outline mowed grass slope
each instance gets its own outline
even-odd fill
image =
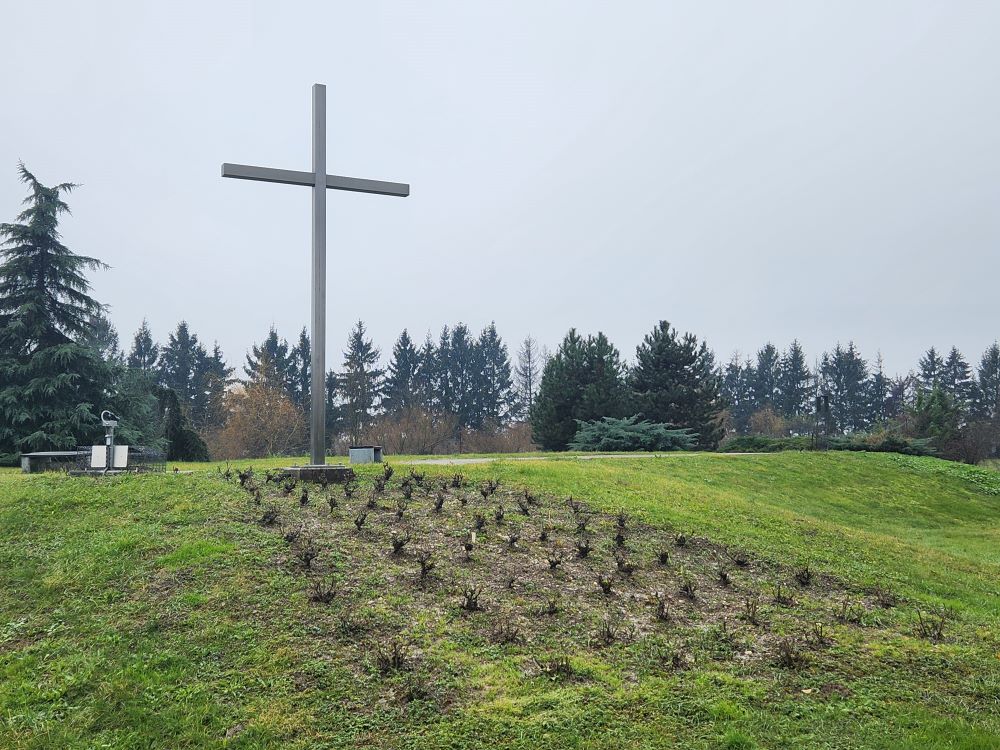
[[[885,454],[785,454],[761,456],[680,455],[638,459],[513,461],[456,467],[420,466],[429,479],[464,473],[468,487],[449,490],[443,511],[434,516],[432,492],[416,492],[404,519],[417,545],[433,547],[438,563],[428,586],[419,585],[412,550],[395,559],[388,551],[389,535],[398,531],[391,492],[360,533],[351,524],[365,491],[328,509],[323,493],[314,490],[308,508],[266,486],[261,504],[212,468],[187,475],[85,479],[0,473],[0,747],[239,747],[535,748],[673,747],[1000,748],[1000,474],[938,461]],[[595,511],[627,510],[633,575],[616,574],[612,598],[602,598],[586,566],[614,571],[610,516],[594,516],[595,552],[548,571],[536,527],[554,522],[555,544],[574,544],[573,517],[562,502],[570,494]],[[711,579],[727,548],[746,548],[752,562],[725,588]],[[451,542],[478,511],[490,519],[469,562]],[[308,572],[282,533],[299,527],[315,537],[319,555]],[[501,525],[491,517],[497,501],[478,497],[476,484],[499,477],[508,517]],[[336,580],[341,592],[329,605],[309,602],[309,580]],[[467,614],[458,607],[463,587],[483,584],[487,611]],[[522,636],[506,646],[490,636],[499,616],[522,623]],[[919,636],[916,612],[945,617],[941,642]],[[615,643],[597,643],[605,610],[627,617]],[[381,669],[374,654],[396,642],[405,647],[404,669]],[[530,517],[517,517],[513,500],[524,487],[545,499]],[[672,622],[656,622],[645,596],[656,591],[669,595]],[[799,645],[803,663],[781,666],[774,649],[783,638]],[[693,541],[658,567],[655,553],[680,533]],[[741,603],[752,596],[762,603],[761,625],[739,618]],[[503,536],[514,523],[525,535],[516,555],[503,552]],[[500,582],[500,566],[517,564],[524,578],[509,592]],[[536,607],[552,593],[561,593],[559,614],[543,618]],[[691,577],[700,587],[695,602],[677,595],[677,584]],[[280,511],[281,528],[258,523],[271,504]],[[818,583],[803,588],[792,575],[807,565]],[[899,601],[884,609],[872,597],[877,585]],[[793,603],[776,604],[772,584],[783,584]],[[821,642],[809,643],[816,622],[824,627]],[[397,463],[393,493],[407,468]],[[552,671],[566,657],[569,674]]]

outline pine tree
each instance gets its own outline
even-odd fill
[[[918,362],[919,370],[918,380],[919,386],[922,391],[929,392],[939,385],[941,379],[944,362],[941,356],[937,353],[933,345]]]
[[[801,346],[797,340],[793,340],[782,357],[779,369],[778,382],[778,390],[780,394],[780,411],[783,416],[790,419],[810,414],[812,409],[812,376],[806,363],[804,352]]]
[[[701,345],[693,334],[687,333],[682,336],[665,321],[661,321],[636,349],[636,365],[631,372],[630,384],[634,397],[635,408],[643,418],[655,423],[665,423],[675,427],[692,429],[697,435],[697,444],[700,449],[715,449],[723,434],[721,415],[724,404],[721,392],[721,378],[716,370],[714,357],[703,341]]]
[[[1000,422],[1000,343],[995,342],[986,350],[982,356],[978,370],[978,380],[974,411],[976,418],[989,421]]]
[[[363,322],[359,320],[350,334],[342,371],[338,376],[338,389],[343,403],[342,410],[345,430],[352,441],[359,441],[364,430],[371,424],[379,399],[384,371],[377,367],[380,356],[380,352],[366,336],[366,330]]]
[[[140,327],[135,333],[131,349],[127,358],[128,367],[147,373],[155,372],[160,352],[159,346],[155,343],[146,319],[144,318]]]
[[[476,355],[479,365],[475,372],[475,385],[474,400],[476,413],[475,422],[479,428],[485,425],[504,426],[509,422],[516,406],[516,398],[514,392],[510,361],[507,348],[496,330],[495,322],[491,322],[481,333],[476,344]]]
[[[588,421],[605,417],[619,418],[631,415],[631,396],[627,383],[628,372],[619,351],[601,331],[595,335],[587,337],[585,351],[586,383],[582,391],[577,420]]]
[[[602,333],[585,340],[571,328],[553,356],[547,359],[543,368],[539,389],[531,415],[533,439],[545,450],[565,450],[579,429],[578,420],[591,421],[605,417],[620,418],[626,416],[628,393],[624,380],[624,369],[617,351]]]
[[[384,392],[384,406],[386,413],[395,416],[419,403],[419,398],[417,385],[418,373],[421,368],[420,354],[405,328],[394,345],[391,359],[388,369]]]
[[[26,451],[70,448],[91,441],[109,382],[110,368],[93,348],[77,342],[88,334],[88,321],[103,314],[103,307],[89,295],[90,287],[84,272],[106,268],[98,259],[75,254],[61,243],[58,228],[59,216],[70,209],[61,197],[76,187],[68,182],[52,187],[43,186],[22,164],[19,168],[21,180],[31,191],[14,223],[0,225],[0,259],[0,389],[0,460],[10,460],[15,454]]]
[[[968,412],[971,406],[974,395],[975,382],[973,378],[971,367],[957,348],[953,346],[950,350],[941,370],[940,382],[942,387],[951,398],[956,408],[963,414]]]
[[[531,411],[538,388],[542,366],[541,357],[536,340],[529,335],[525,338],[518,353],[518,361],[514,370],[515,386],[515,391],[517,402],[516,412],[518,417],[522,419],[530,418]]]

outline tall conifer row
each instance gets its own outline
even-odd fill
[[[37,450],[70,448],[87,443],[96,436],[97,417],[105,402],[110,382],[110,369],[95,349],[79,342],[89,335],[89,321],[104,314],[103,306],[92,297],[85,272],[106,268],[98,259],[73,253],[61,242],[57,224],[61,215],[70,211],[62,197],[76,187],[68,182],[50,188],[43,185],[22,164],[19,168],[20,178],[29,190],[24,209],[12,223],[0,224],[0,421],[0,458],[9,461],[17,453]]]

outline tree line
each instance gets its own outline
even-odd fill
[[[721,367],[706,342],[661,320],[645,337],[629,363],[604,333],[584,336],[572,328],[551,355],[528,336],[513,359],[493,322],[476,334],[463,323],[447,325],[418,344],[404,328],[393,345],[386,365],[361,320],[351,330],[341,363],[323,376],[328,432],[338,443],[375,442],[397,452],[526,450],[534,445],[551,451],[589,445],[715,449],[724,440],[758,435],[776,439],[883,433],[933,441],[942,454],[972,460],[997,453],[1000,418],[1000,346],[992,344],[974,369],[954,346],[945,355],[929,348],[910,375],[887,376],[880,358],[869,364],[852,342],[824,353],[811,368],[797,340],[782,352],[768,342],[750,360],[735,355]],[[236,457],[301,452],[305,447],[311,397],[311,343],[304,327],[290,343],[273,328],[247,352],[240,374],[227,363],[217,342],[208,347],[184,320],[160,344],[144,320],[124,350],[103,306],[91,296],[87,273],[106,267],[97,259],[72,253],[60,240],[57,226],[73,184],[44,187],[21,165],[20,174],[30,193],[14,222],[0,227],[0,461],[11,461],[21,452],[82,446],[100,437],[97,414],[108,407],[122,418],[119,430],[123,442],[164,447],[172,458]]]

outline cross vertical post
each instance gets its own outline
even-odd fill
[[[313,465],[325,464],[326,456],[325,378],[326,260],[326,89],[324,84],[313,84],[312,163],[314,185],[312,191],[312,277],[311,310],[311,400],[310,461]]]
[[[327,174],[326,169],[326,88],[324,84],[314,84],[312,90],[312,172],[227,163],[222,163],[222,177],[245,180],[311,187],[312,208],[311,359],[310,466],[285,469],[299,476],[324,481],[344,470],[342,466],[326,466],[326,377],[325,356],[326,332],[326,189],[350,192],[405,197],[411,193],[409,184]]]

